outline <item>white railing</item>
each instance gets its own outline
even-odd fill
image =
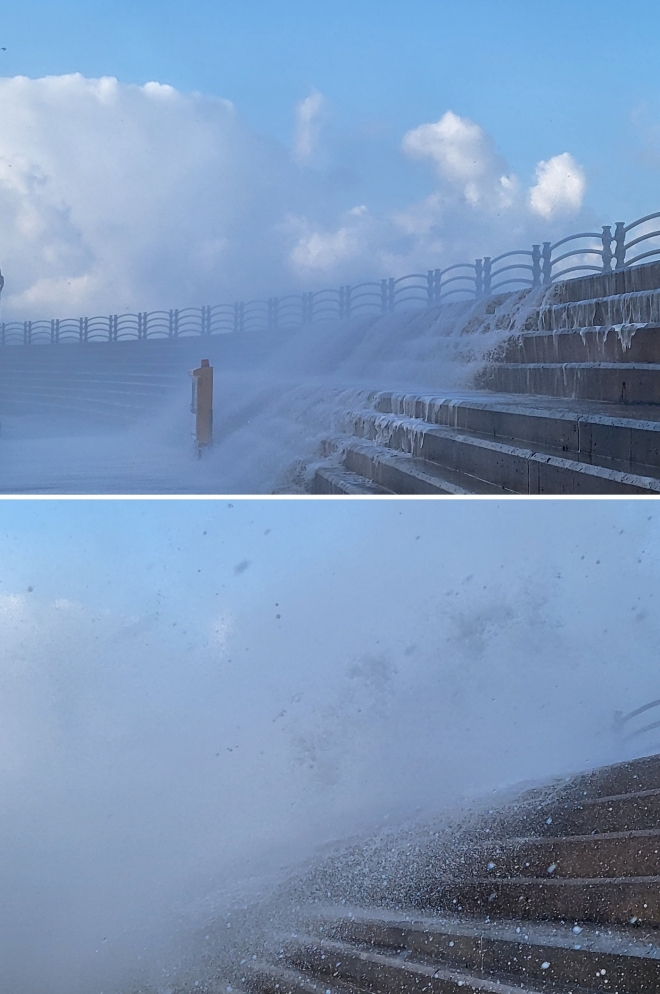
[[[581,232],[552,243],[548,241],[523,249],[421,273],[262,300],[179,309],[61,319],[6,322],[0,325],[0,345],[180,338],[294,327],[326,319],[346,319],[368,313],[389,314],[404,306],[433,307],[450,300],[481,299],[497,292],[544,285],[575,276],[624,270],[660,255],[660,231],[643,228],[660,217],[659,212],[643,217],[626,226],[623,222],[603,227],[600,232]],[[642,229],[632,238],[628,237],[635,229]]]

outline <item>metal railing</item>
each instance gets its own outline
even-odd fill
[[[62,319],[4,322],[0,324],[0,345],[185,338],[295,327],[326,319],[346,319],[365,314],[389,314],[402,307],[433,307],[447,301],[481,299],[497,292],[545,285],[580,274],[605,273],[627,269],[653,257],[660,258],[660,230],[642,230],[631,239],[629,234],[660,217],[659,211],[626,225],[622,222],[604,226],[600,232],[581,232],[556,241],[534,244],[530,250],[522,249],[419,273],[261,300],[179,309]]]
[[[650,731],[660,728],[660,720],[655,721],[629,731],[629,722],[634,719],[647,712],[660,706],[660,699],[646,704],[626,714],[620,711],[616,711],[614,717],[614,731],[626,741],[636,738]]]

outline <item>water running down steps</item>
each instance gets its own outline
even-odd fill
[[[550,787],[526,792],[504,808],[476,818],[467,845],[458,846],[451,859],[439,861],[404,907],[382,898],[379,907],[354,906],[348,886],[344,904],[329,908],[310,906],[298,933],[280,937],[277,959],[248,960],[236,968],[235,983],[252,994],[310,994],[314,991],[384,994],[423,991],[439,994],[482,991],[577,994],[581,991],[651,994],[660,988],[660,756],[652,756],[595,770]]]
[[[574,280],[556,285],[538,307],[532,307],[523,328],[503,338],[473,378],[474,392],[449,392],[443,395],[381,392],[373,394],[362,408],[344,419],[343,434],[327,441],[328,465],[319,467],[312,486],[316,493],[382,492],[418,494],[521,493],[639,494],[660,492],[660,266],[653,264],[622,272]]]
[[[296,327],[274,333],[209,336],[202,345],[216,372],[214,448],[193,468],[188,371],[200,363],[199,339],[4,348],[0,370],[0,492],[163,493],[496,493],[656,493],[659,486],[660,263],[620,272],[469,302],[366,319]]]

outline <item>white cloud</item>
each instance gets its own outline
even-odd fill
[[[564,152],[538,164],[536,170],[536,185],[529,190],[529,202],[532,211],[546,219],[557,215],[577,212],[581,208],[586,188],[586,180],[584,172],[570,153]]]
[[[294,145],[294,159],[300,163],[308,162],[314,155],[325,115],[327,103],[325,98],[319,91],[314,91],[297,105],[296,112],[296,127]]]
[[[433,163],[436,187],[425,197],[394,210],[372,201],[373,164],[365,165],[357,208],[355,190],[340,191],[331,176],[356,150],[344,135],[336,148],[324,141],[324,169],[319,169],[318,136],[328,105],[320,92],[311,93],[297,108],[297,127],[293,150],[248,128],[229,101],[181,92],[166,84],[125,85],[112,78],[90,79],[76,74],[38,79],[0,77],[0,229],[3,235],[0,265],[7,280],[3,300],[3,320],[120,312],[259,298],[313,287],[320,282],[351,282],[449,264],[537,241],[539,217],[548,225],[582,205],[585,177],[568,152],[539,164],[534,189],[526,191],[495,147],[493,139],[477,124],[448,110],[438,121],[412,129],[402,138],[405,155]]]
[[[403,149],[410,157],[420,159],[429,158],[434,162],[439,178],[461,190],[467,203],[472,206],[492,206],[501,208],[511,206],[516,196],[517,182],[514,176],[508,172],[507,164],[496,152],[492,141],[479,125],[448,110],[438,122],[422,125],[408,132],[403,138]]]
[[[286,268],[278,246],[271,243],[268,232],[291,194],[294,171],[283,148],[248,131],[228,101],[181,93],[166,85],[124,86],[114,79],[91,80],[77,74],[62,77],[0,79],[0,225],[3,231],[2,268],[6,279],[5,316],[54,316],[88,310],[101,311],[177,306],[242,296],[255,287],[254,273],[267,271],[275,283],[286,278]]]
[[[290,253],[290,260],[296,270],[301,273],[310,273],[316,271],[328,273],[336,270],[338,266],[356,259],[368,248],[369,243],[368,232],[370,219],[365,205],[360,205],[347,212],[340,227],[333,231],[321,230],[317,228],[306,218],[289,218],[289,229],[297,234],[297,239]]]

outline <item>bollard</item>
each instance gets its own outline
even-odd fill
[[[200,367],[191,371],[192,383],[192,396],[191,411],[195,416],[195,440],[198,456],[201,457],[203,449],[211,445],[212,441],[213,406],[213,370],[208,359],[202,359]]]

